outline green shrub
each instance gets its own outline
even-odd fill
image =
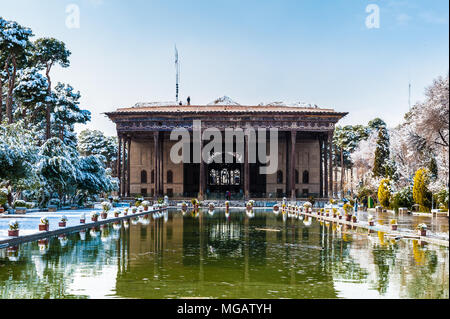
[[[383,179],[380,183],[378,190],[378,200],[380,203],[382,207],[386,209],[390,207],[391,196],[390,187],[390,180],[388,179]]]
[[[16,208],[20,207],[23,208],[27,208],[27,203],[23,200],[17,200],[13,203],[13,207]]]
[[[397,212],[400,207],[405,207],[409,209],[411,209],[413,204],[414,204],[412,186],[408,186],[403,188],[399,191],[393,194],[391,203],[391,207]]]
[[[449,198],[449,192],[447,188],[444,188],[434,195],[434,198],[438,208],[448,210]]]

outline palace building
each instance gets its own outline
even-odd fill
[[[331,155],[333,134],[336,123],[348,113],[303,104],[287,105],[282,103],[262,104],[254,106],[243,106],[225,97],[207,105],[189,105],[182,105],[175,103],[138,103],[134,107],[122,108],[105,114],[116,124],[119,143],[117,169],[120,186],[119,197],[132,197],[138,195],[155,198],[167,195],[171,198],[196,197],[203,199],[224,199],[226,192],[230,191],[232,199],[264,198],[305,198],[312,196],[319,198],[328,198],[333,180]],[[278,129],[278,168],[271,174],[261,174],[259,169],[263,164],[249,161],[248,139],[246,135],[243,149],[245,154],[232,153],[233,161],[225,161],[226,152],[211,154],[211,160],[197,163],[192,161],[194,146],[191,138],[190,147],[191,162],[173,163],[170,156],[171,149],[178,141],[169,139],[171,132],[176,129],[185,129],[192,135],[194,131],[194,121],[201,121],[201,129],[216,128],[223,132],[227,129],[252,128],[256,130],[263,128],[267,129],[267,141],[269,137],[269,129]],[[212,160],[221,156],[222,161]],[[270,152],[269,141],[266,152]],[[202,147],[209,141],[202,141]]]

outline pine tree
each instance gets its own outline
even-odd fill
[[[374,177],[386,177],[387,175],[386,168],[386,164],[389,158],[389,136],[386,127],[381,127],[378,133],[377,146],[376,146],[374,163],[373,172]]]

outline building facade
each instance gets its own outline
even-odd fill
[[[334,128],[337,122],[347,114],[324,108],[275,105],[244,106],[240,105],[173,105],[148,103],[129,108],[121,108],[106,114],[116,125],[119,142],[119,153],[117,167],[121,197],[132,197],[138,195],[155,198],[167,195],[172,198],[197,197],[204,199],[223,199],[226,192],[231,192],[231,199],[266,198],[305,198],[312,196],[319,198],[328,198],[333,180],[331,154]],[[229,163],[225,163],[225,147],[218,153],[212,153],[208,161],[192,162],[194,155],[198,150],[194,142],[189,142],[191,162],[174,163],[170,156],[171,149],[179,141],[170,139],[171,131],[179,129],[187,130],[192,138],[195,131],[194,121],[201,121],[201,133],[210,128],[218,129],[223,132],[227,129],[274,129],[278,129],[278,167],[273,174],[259,174],[262,163],[249,161],[249,136],[245,135],[243,154],[238,153],[239,146],[234,145],[231,155],[235,158]],[[269,130],[266,134],[267,153],[270,154]],[[201,150],[209,140],[200,141]]]

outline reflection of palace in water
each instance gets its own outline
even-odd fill
[[[254,231],[254,227],[278,227],[279,225],[274,216],[260,215],[253,219],[248,219],[242,214],[235,214],[227,221],[222,212],[222,216],[211,218],[206,216],[198,218],[175,216],[166,223],[158,221],[147,226],[140,226],[140,231],[131,230],[128,245],[130,260],[123,272],[119,273],[116,286],[118,295],[125,297],[136,297],[137,288],[132,290],[129,279],[150,278],[145,286],[148,291],[161,297],[155,289],[165,282],[151,279],[156,278],[169,281],[179,281],[181,292],[192,290],[196,296],[205,295],[218,296],[213,286],[224,283],[233,286],[233,291],[244,297],[264,297],[264,293],[251,287],[260,285],[272,287],[268,290],[279,291],[280,295],[271,297],[287,297],[291,294],[301,298],[302,290],[306,288],[305,295],[336,297],[330,272],[323,268],[319,267],[322,251],[319,246],[321,238],[319,225],[309,228],[292,228],[292,230],[276,232]],[[307,247],[314,247],[306,256],[298,255],[299,247],[294,243],[303,241]],[[298,272],[302,263],[312,265],[304,272]],[[314,286],[302,284],[312,278],[318,281]],[[171,269],[166,273],[164,269]]]
[[[212,217],[207,215],[196,218],[189,216],[184,217],[178,212],[170,212],[167,219],[161,218],[145,223],[143,219],[133,220],[120,227],[102,227],[95,231],[89,231],[84,235],[73,233],[64,238],[50,238],[48,250],[41,251],[36,242],[21,245],[17,261],[9,260],[6,249],[0,249],[0,298],[61,298],[79,296],[103,296],[100,292],[126,298],[219,297],[228,298],[327,298],[343,297],[358,298],[354,291],[359,291],[366,296],[390,298],[448,298],[448,249],[422,245],[416,241],[404,240],[396,241],[375,233],[367,239],[367,234],[350,232],[331,223],[314,222],[308,228],[301,221],[288,219],[285,224],[281,217],[268,213],[257,212],[254,218],[247,218],[244,212],[232,212],[229,220],[219,211]],[[100,283],[104,282],[106,277],[107,287],[99,287]]]

